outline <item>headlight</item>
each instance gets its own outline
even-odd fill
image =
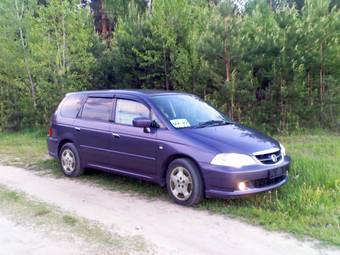
[[[252,165],[256,164],[256,161],[250,156],[244,154],[230,153],[221,153],[223,154],[218,154],[214,157],[210,163],[214,165],[227,166],[238,168],[240,168],[243,166]]]
[[[286,150],[284,146],[280,143],[280,147],[282,155],[285,156],[286,154]]]

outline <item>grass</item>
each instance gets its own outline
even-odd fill
[[[323,132],[312,134],[300,134],[278,138],[286,147],[293,160],[288,184],[277,190],[245,198],[232,200],[207,199],[197,206],[198,209],[239,218],[251,223],[261,225],[268,229],[286,231],[300,237],[307,236],[340,246],[340,136],[333,134],[327,134]],[[9,134],[0,134],[0,153],[3,163],[14,164],[36,170],[44,170],[57,176],[62,177],[56,161],[46,158],[46,147],[45,138],[37,133],[17,133]],[[166,191],[156,185],[119,176],[95,171],[88,171],[80,180],[97,184],[107,189],[127,191],[144,195],[152,199],[167,199]]]
[[[144,242],[141,238],[135,237],[123,237],[108,230],[99,224],[62,211],[55,207],[32,199],[23,194],[6,188],[0,185],[0,212],[5,215],[13,221],[21,225],[40,230],[53,236],[57,239],[71,240],[75,241],[75,238],[86,246],[82,247],[92,254],[98,250],[101,250],[101,254],[124,254],[132,250],[141,254],[146,251]]]

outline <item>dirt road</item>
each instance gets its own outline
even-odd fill
[[[0,248],[1,246],[0,254],[9,255],[19,254],[34,255],[43,255],[47,254],[52,255],[85,255],[87,252],[82,250],[83,245],[79,244],[73,242],[71,246],[67,241],[56,240],[52,238],[46,237],[46,234],[41,233],[29,228],[23,227],[16,224],[4,217],[0,215]]]
[[[83,183],[75,179],[57,178],[36,175],[35,173],[23,169],[6,166],[0,166],[0,184],[23,192],[39,200],[55,205],[64,210],[70,211],[82,217],[100,222],[115,229],[119,233],[123,235],[141,235],[151,246],[155,254],[240,254],[271,254],[309,254],[339,254],[340,250],[322,247],[311,241],[300,241],[286,234],[266,231],[259,227],[253,226],[230,218],[217,215],[212,215],[206,212],[178,206],[166,201],[157,200],[153,201],[130,194],[110,191]]]

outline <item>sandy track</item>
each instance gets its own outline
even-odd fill
[[[14,223],[5,217],[0,215],[0,254],[5,255],[25,254],[26,255],[47,255],[45,254],[54,255],[86,255],[88,251],[83,248],[87,244],[81,243],[75,243],[74,240],[71,244],[69,241],[58,239],[53,238],[47,234],[42,232],[36,231],[35,229],[21,226]]]
[[[52,204],[86,218],[97,221],[114,228],[116,232],[125,235],[141,235],[149,242],[156,254],[236,254],[240,255],[245,254],[300,254],[339,254],[340,250],[333,248],[332,249],[318,246],[314,242],[297,240],[286,234],[266,231],[259,227],[254,226],[229,218],[175,205],[166,201],[152,201],[125,193],[109,191],[101,188],[65,178],[57,179],[38,175],[23,169],[6,166],[0,166],[0,184],[26,193],[42,201]]]

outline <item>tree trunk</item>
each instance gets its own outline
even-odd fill
[[[163,46],[163,51],[164,67],[165,83],[165,89],[167,90],[171,89],[170,88],[168,77],[168,73],[167,62],[166,49],[164,48],[164,44]]]
[[[24,13],[24,4],[22,5],[21,14],[19,13],[19,9],[18,5],[17,0],[15,0],[16,14],[18,20],[19,26],[19,28],[20,40],[23,51],[24,62],[26,71],[28,76],[28,79],[30,84],[32,100],[34,109],[36,109],[37,104],[36,102],[36,98],[35,83],[34,83],[31,71],[28,60],[27,51],[27,45],[26,45],[23,33],[23,30],[21,26],[23,11]]]
[[[0,133],[4,128],[5,124],[5,120],[4,103],[4,84],[1,84],[0,82]]]
[[[312,82],[311,73],[309,69],[307,72],[307,83],[308,95],[310,102],[311,107],[313,104],[313,97],[312,93],[313,95],[312,86]]]
[[[231,100],[230,107],[230,116],[233,120],[235,116],[235,109],[237,109],[238,108],[234,105],[237,105],[237,102],[235,102],[235,84],[238,78],[237,77],[237,71],[235,71],[234,74],[234,76],[232,80],[229,84],[230,84],[231,93],[230,102]],[[229,82],[231,79],[230,68],[230,64],[226,66],[229,66],[228,69],[229,75],[227,75],[229,79]],[[226,81],[228,81],[227,79]]]
[[[286,123],[285,116],[285,106],[283,94],[283,90],[285,83],[285,82],[281,77],[280,86],[280,131],[281,133],[284,129],[285,131],[285,121]]]
[[[319,78],[319,88],[320,106],[320,118],[321,122],[323,120],[323,116],[324,100],[324,80],[323,59],[323,46],[321,42],[320,49],[320,61]]]
[[[231,81],[231,72],[230,74],[231,70],[230,71],[231,67],[230,59],[226,59],[225,62],[226,77],[225,78],[226,81],[229,82]]]
[[[111,32],[111,26],[110,21],[105,13],[104,9],[104,5],[103,0],[96,0],[91,2],[91,9],[92,7],[94,13],[95,27],[98,34],[103,38],[108,38]]]
[[[62,75],[65,76],[66,72],[66,39],[65,22],[65,17],[63,12],[62,17],[62,39],[63,43],[62,48]],[[65,91],[65,89],[64,78],[61,84],[61,94],[63,95]]]
[[[231,83],[231,97],[230,102],[231,100],[230,105],[230,109],[229,114],[232,119],[234,118],[234,83]]]
[[[320,66],[319,75],[319,88],[320,104],[320,112],[322,117],[324,105],[324,87],[323,82],[324,84],[323,77],[323,68],[324,67]]]
[[[147,3],[148,15],[151,15],[152,13],[152,9],[153,1],[151,0],[147,0]]]
[[[273,0],[269,0],[269,5],[271,11],[272,9],[272,12],[274,8],[273,4]]]

